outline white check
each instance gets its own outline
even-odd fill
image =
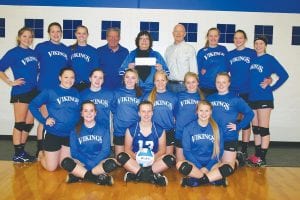
[[[138,57],[140,58],[135,58],[135,65],[138,66],[143,65],[148,66],[152,66],[156,65],[156,58],[154,57]]]

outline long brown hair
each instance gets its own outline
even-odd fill
[[[220,35],[220,30],[218,28],[214,27],[210,28],[207,32],[206,37],[206,42],[204,48],[205,48],[209,47],[209,43],[208,38],[210,31],[213,31],[214,30],[218,32],[218,35]]]
[[[127,69],[125,72],[124,76],[123,74],[123,82],[125,86],[125,77],[127,73],[131,72],[135,74],[137,78],[138,82],[139,80],[138,72],[134,69]],[[138,85],[138,83],[136,83],[134,87],[134,88],[136,92],[136,97],[141,97],[143,93],[142,94],[142,90]]]
[[[217,157],[219,161],[220,147],[220,133],[219,128],[217,124],[214,119],[213,119],[211,115],[209,119],[209,124],[211,125],[213,132],[214,140],[214,144],[212,158]],[[208,101],[206,100],[202,100],[198,102],[197,109],[197,113],[199,108],[202,105],[206,105],[210,107],[210,110],[214,109],[213,108],[212,104]]]
[[[75,131],[78,137],[80,134],[80,132],[82,128],[83,123],[84,125],[84,120],[82,116],[80,116],[80,118],[78,122],[75,127]],[[84,101],[81,105],[80,113],[81,111],[82,113],[84,105],[89,104],[93,105],[95,112],[96,110],[96,106],[92,101],[88,100],[86,101]]]
[[[151,91],[149,95],[148,99],[153,105],[156,99],[157,91],[157,90],[156,86],[154,86],[154,87]],[[154,76],[154,82],[155,80],[157,77],[157,76],[162,75],[165,79],[167,82],[168,80],[167,74],[163,71],[157,71]]]

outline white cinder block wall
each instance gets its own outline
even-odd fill
[[[291,46],[292,26],[299,26],[300,18],[300,14],[248,12],[199,11],[185,10],[134,9],[116,8],[59,7],[19,6],[0,6],[0,18],[5,18],[6,30],[6,34],[5,38],[0,38],[0,58],[8,50],[16,45],[16,38],[17,32],[24,24],[24,19],[44,19],[44,39],[35,39],[33,47],[41,41],[48,40],[47,27],[49,23],[56,21],[62,24],[64,19],[81,20],[89,29],[90,34],[89,38],[89,42],[92,46],[97,47],[104,45],[106,41],[101,40],[101,21],[104,20],[115,21],[113,20],[121,21],[121,44],[131,50],[135,48],[134,40],[139,30],[139,25],[140,21],[144,21],[159,22],[159,42],[154,42],[153,49],[163,54],[166,48],[173,40],[171,33],[174,25],[180,22],[193,23],[198,23],[198,43],[191,43],[197,51],[204,45],[206,32],[210,27],[214,27],[218,24],[236,24],[236,29],[242,29],[246,31],[249,39],[248,46],[253,48],[254,28],[255,25],[273,25],[273,45],[268,45],[268,52],[276,57],[287,70],[290,76],[289,80],[275,93],[275,108],[272,113],[270,130],[272,141],[291,141],[300,142],[300,134],[297,133],[300,128],[300,120],[298,114],[300,111],[300,94],[298,86],[300,78],[300,46]],[[0,135],[10,135],[14,123],[12,106],[9,102],[10,92],[10,88],[2,82],[0,82]],[[71,45],[75,40],[63,40],[64,44]],[[233,49],[233,44],[225,44],[229,50]],[[31,135],[35,135],[35,129],[33,129]]]

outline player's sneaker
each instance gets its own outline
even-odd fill
[[[167,177],[163,175],[162,175],[159,173],[155,173],[154,176],[154,184],[156,184],[160,186],[166,186],[168,183]]]
[[[254,155],[253,155],[248,158],[248,159],[250,166],[259,167],[265,167],[266,165],[266,161],[261,159],[261,158]]]
[[[223,186],[224,187],[228,186],[228,182],[226,178],[222,178],[222,179],[212,182],[212,185],[219,186]]]
[[[136,181],[136,177],[137,179],[136,175],[130,172],[126,172],[124,176],[124,180],[125,182],[129,182]]]
[[[31,156],[24,151],[19,154],[15,154],[12,159],[14,163],[27,163],[35,161],[35,157]]]
[[[67,175],[66,180],[65,182],[68,183],[74,183],[82,181],[82,179],[70,173],[70,174]]]
[[[113,177],[109,175],[105,174],[101,174],[99,175],[98,175],[97,179],[96,184],[101,185],[109,185],[109,186],[113,185]]]
[[[29,160],[29,162],[35,162],[36,161],[36,157],[29,154],[25,151],[23,151],[23,156],[24,158],[28,158]]]
[[[237,154],[236,158],[238,161],[239,167],[243,167],[245,164],[246,163],[245,158],[246,158],[244,154],[242,152],[238,151]]]
[[[191,187],[196,187],[200,185],[199,179],[190,177],[184,177],[183,179],[182,177],[181,186],[184,187],[188,186]]]

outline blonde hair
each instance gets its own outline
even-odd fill
[[[78,30],[81,28],[86,30],[84,31],[88,32],[86,33],[89,34],[88,29],[87,27],[83,25],[78,25],[80,26],[77,26],[75,33],[79,31]],[[78,44],[78,40],[76,38],[76,42],[72,45],[71,46],[71,50],[75,50],[77,48]]]
[[[217,124],[214,119],[213,119],[211,115],[209,119],[209,124],[211,125],[213,132],[214,140],[214,144],[212,158],[217,157],[219,161],[220,147],[220,133],[219,128]],[[206,105],[210,107],[210,109],[211,111],[213,107],[212,105],[209,101],[205,100],[201,100],[200,102],[199,100],[197,107],[197,112],[201,105]]]
[[[184,77],[184,83],[186,83],[187,79],[190,77],[195,78],[199,84],[199,78],[197,74],[193,72],[187,72]],[[199,88],[198,86],[197,91],[199,95],[201,100],[204,100],[205,98],[203,93]]]
[[[149,95],[148,99],[153,105],[156,99],[157,91],[157,90],[156,86],[154,86],[154,87],[151,91]],[[168,80],[167,74],[163,71],[157,71],[154,76],[154,82],[158,75],[159,77],[160,75],[164,77],[167,82]]]
[[[18,31],[17,40],[16,38],[17,44],[18,45],[20,45],[21,41],[20,43],[20,38],[25,31],[29,31],[31,34],[33,39],[34,35],[34,33],[32,29],[28,27],[23,27]]]
[[[209,43],[208,38],[210,31],[213,31],[214,30],[218,32],[218,35],[220,35],[220,30],[218,28],[214,27],[213,27],[209,29],[206,35],[206,42],[204,48],[205,48],[209,47]]]

